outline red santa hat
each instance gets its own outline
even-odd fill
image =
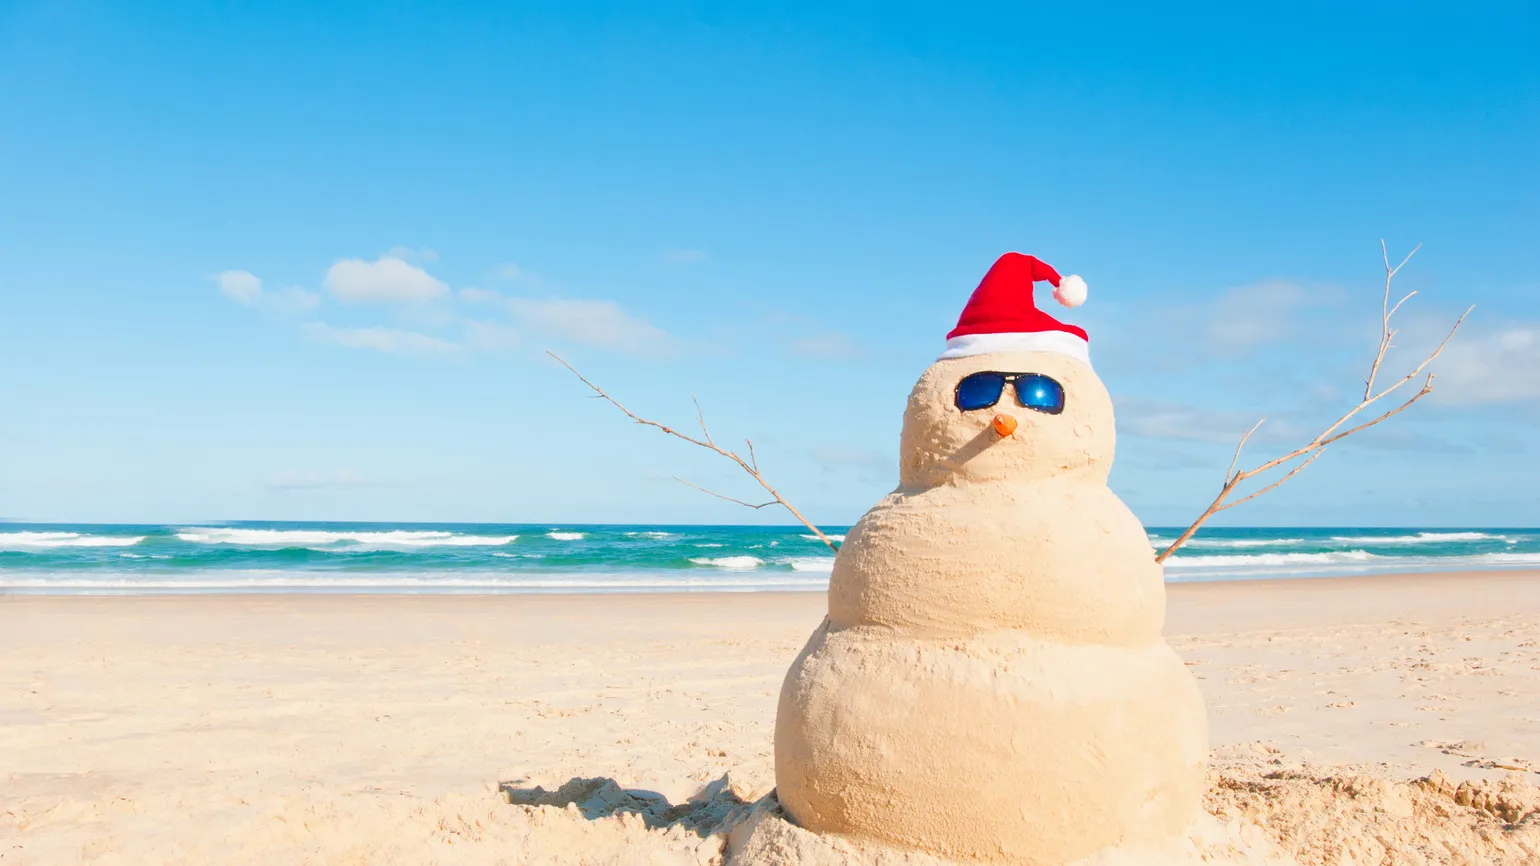
[[[1068,355],[1089,364],[1088,336],[1082,328],[1062,323],[1036,307],[1033,296],[1034,282],[1047,281],[1054,287],[1054,297],[1065,307],[1078,307],[1087,297],[1087,285],[1081,277],[1072,275],[1061,278],[1055,269],[1034,257],[1009,251],[995,262],[968,301],[955,328],[947,336],[947,348],[940,357],[944,359],[1007,351],[1053,351]]]

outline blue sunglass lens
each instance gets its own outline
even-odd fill
[[[999,401],[1005,385],[1005,375],[994,372],[978,372],[965,377],[959,383],[956,390],[956,405],[960,410],[969,411],[991,407]]]
[[[1025,407],[1050,414],[1060,414],[1065,406],[1065,396],[1062,386],[1055,380],[1046,376],[1034,374],[1020,377],[1015,382],[1018,401]]]

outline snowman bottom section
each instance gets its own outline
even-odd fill
[[[1203,705],[1196,683],[1174,651],[1160,641],[1138,648],[1058,643],[1017,631],[991,632],[964,640],[912,638],[874,627],[831,629],[827,622],[813,636],[789,671],[779,701],[775,747],[778,798],[792,820],[809,831],[858,837],[956,859],[1029,864],[1065,864],[1112,846],[1145,846],[1180,836],[1200,816],[1207,734]]]

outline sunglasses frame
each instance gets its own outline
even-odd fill
[[[1065,394],[1062,383],[1047,374],[1032,372],[1008,373],[1000,371],[982,370],[971,373],[959,380],[954,389],[954,406],[963,412],[979,411],[996,407],[1004,396],[1007,385],[1011,388],[1018,406],[1044,414],[1057,415],[1063,412],[1065,406],[1061,405],[1056,409],[1049,409],[1026,405],[1022,400],[1018,385],[1021,379],[1031,377],[1041,377],[1054,383],[1060,390],[1061,396]],[[992,404],[974,409],[965,409],[959,404],[962,383],[971,377],[986,373],[1002,376],[1003,382],[1000,393]]]

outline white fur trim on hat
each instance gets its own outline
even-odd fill
[[[1054,289],[1053,295],[1058,302],[1064,306],[1072,308],[1077,307],[1084,303],[1087,297],[1088,289],[1086,282],[1079,275],[1070,275],[1061,278],[1059,286]]]
[[[998,333],[963,335],[947,340],[947,347],[938,360],[1001,352],[1025,352],[1040,351],[1055,352],[1069,356],[1090,365],[1088,343],[1076,335],[1062,331],[1043,331],[1039,332]]]

